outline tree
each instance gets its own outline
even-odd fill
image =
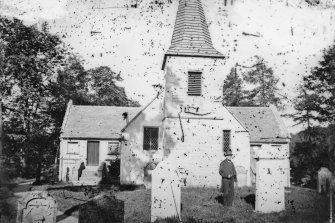
[[[109,67],[99,67],[87,71],[83,66],[83,61],[68,51],[58,36],[50,34],[46,23],[39,29],[35,26],[26,26],[19,20],[15,19],[11,20],[0,17],[0,25],[2,33],[0,44],[3,54],[0,64],[0,86],[2,95],[4,128],[6,161],[7,166],[14,162],[19,175],[25,177],[36,177],[36,184],[41,180],[41,172],[47,170],[54,162],[59,146],[59,137],[62,123],[68,102],[71,98],[76,104],[130,106],[139,104],[127,98],[124,89],[116,85],[121,79],[120,75],[116,75]]]
[[[3,63],[4,59],[4,52],[5,48],[4,47],[4,43],[0,40],[0,76],[1,80],[0,81],[1,85],[0,86],[0,168],[2,168],[2,164],[3,146],[3,127],[2,112],[3,114],[2,98],[4,95],[3,91],[5,86],[3,86],[4,84],[2,79],[4,79],[5,78],[4,73],[3,67],[4,67]]]
[[[308,76],[304,77],[304,84],[307,89],[312,92],[316,95],[316,111],[318,115],[318,121],[323,123],[334,124],[329,126],[334,127],[335,121],[335,45],[324,51],[323,57],[319,63],[319,66],[313,68]],[[335,165],[333,164],[335,161],[335,131],[332,131],[328,136],[327,140],[329,148],[329,154],[331,171],[335,173]]]
[[[224,81],[223,88],[223,104],[226,106],[241,106],[245,97],[245,92],[243,89],[243,81],[238,75],[236,71],[236,67],[235,67],[233,68],[232,68],[229,74]]]
[[[293,136],[291,141],[290,148],[290,157],[292,172],[293,182],[298,185],[303,184],[309,187],[315,188],[317,180],[317,171],[322,167],[329,167],[330,163],[329,151],[329,146],[327,142],[327,137],[332,129],[331,127],[324,128],[319,126],[315,126],[310,128],[308,133],[306,129]]]
[[[279,90],[277,86],[279,79],[274,76],[272,68],[268,67],[263,59],[259,57],[256,57],[257,59],[256,65],[250,70],[244,73],[243,77],[245,81],[253,86],[253,89],[248,92],[247,98],[250,103],[256,106],[269,106],[270,104],[274,105],[279,106],[283,97],[283,96],[278,93]]]
[[[335,122],[335,45],[328,50],[324,52],[323,59],[319,62],[319,66],[313,68],[311,72],[308,76],[304,77],[304,82],[305,88],[313,92],[317,96],[318,104],[317,102],[316,107],[319,117],[319,121],[324,122]]]
[[[52,93],[52,98],[49,102],[49,111],[55,122],[55,127],[59,133],[62,124],[66,109],[66,106],[69,100],[73,100],[73,104],[80,105],[94,105],[117,106],[139,106],[139,103],[128,98],[123,87],[117,86],[117,82],[122,81],[122,78],[106,66],[102,66],[88,70],[85,70],[82,64],[83,62],[78,56],[71,54],[66,60],[66,64],[58,73],[56,81],[49,85],[50,92]]]
[[[116,85],[116,81],[121,81],[122,79],[119,74],[117,74],[110,69],[109,67],[105,66],[102,66],[88,70],[88,95],[92,104],[97,105],[103,105],[126,106],[139,106],[138,102],[136,102],[127,98],[124,88]]]
[[[24,145],[20,147],[19,153],[15,153],[15,156],[19,154],[24,176],[30,177],[32,175],[30,170],[35,169],[42,163],[41,158],[43,154],[53,155],[42,150],[51,147],[48,143],[36,150],[34,140],[36,136],[43,135],[49,136],[52,133],[54,125],[48,112],[48,101],[51,96],[48,90],[48,86],[55,76],[55,70],[61,66],[63,60],[63,56],[66,51],[63,47],[59,37],[49,33],[47,23],[42,24],[40,31],[36,26],[25,26],[20,20],[12,19],[12,20],[0,17],[0,25],[2,32],[1,40],[4,46],[3,51],[4,56],[0,67],[1,75],[0,82],[5,119],[4,126],[6,130],[7,140],[14,143],[18,138],[17,145],[21,139]],[[10,149],[7,143],[7,161],[15,159],[8,151]],[[36,151],[38,156],[34,156]],[[37,182],[40,179],[36,178]]]
[[[306,132],[308,137],[308,141],[312,140],[311,139],[311,135],[310,132],[312,125],[312,121],[318,121],[320,120],[317,114],[317,108],[319,103],[318,96],[313,92],[308,92],[308,91],[304,86],[300,86],[300,88],[299,93],[297,97],[293,99],[293,101],[295,112],[285,116],[293,118],[293,120],[296,124],[294,125],[306,124],[307,128],[306,127]]]
[[[52,97],[50,99],[48,104],[48,108],[49,112],[53,119],[55,123],[55,131],[59,133],[62,124],[66,109],[68,101],[72,100],[74,104],[79,105],[90,105],[91,101],[88,95],[87,82],[88,84],[88,76],[87,72],[83,66],[83,61],[76,55],[70,53],[64,62],[62,69],[58,69],[57,74],[56,80],[48,85],[48,89],[51,93]]]

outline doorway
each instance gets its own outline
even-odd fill
[[[98,166],[99,164],[99,141],[88,141],[87,144],[87,166]]]

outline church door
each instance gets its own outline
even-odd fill
[[[87,144],[87,166],[98,166],[99,164],[99,141],[88,141]]]

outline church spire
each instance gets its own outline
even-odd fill
[[[173,34],[170,48],[167,51],[164,58],[163,67],[164,68],[167,56],[182,56],[199,57],[203,57],[224,58],[224,56],[213,47],[211,39],[206,21],[205,15],[202,7],[201,0],[180,0],[177,15]]]

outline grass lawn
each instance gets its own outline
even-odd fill
[[[229,208],[221,205],[218,189],[214,188],[182,188],[182,219],[184,223],[189,222],[262,222],[266,223],[271,222],[286,222],[290,223],[301,222],[308,223],[329,222],[329,202],[327,197],[319,195],[315,190],[293,187],[286,194],[286,210],[282,212],[278,213],[265,214],[255,213],[252,203],[254,202],[254,188],[242,188],[236,190],[234,202],[233,206]],[[146,223],[150,222],[151,191],[143,189],[142,190],[126,191],[119,191],[115,192],[116,197],[125,202],[125,213],[124,217],[125,223],[138,223],[142,222]],[[78,216],[78,212],[79,206],[91,197],[97,194],[92,190],[88,192],[82,189],[76,189],[66,188],[64,189],[49,189],[50,194],[58,201],[58,209],[68,215]],[[10,203],[15,207],[16,205],[12,198],[9,198]],[[17,213],[9,213],[11,217],[15,217]],[[173,220],[159,222],[179,222]],[[33,188],[39,190],[42,188]],[[16,221],[7,221],[11,223]]]
[[[271,222],[309,222],[314,223],[327,221],[329,213],[328,203],[326,198],[319,195],[314,191],[300,188],[293,188],[286,195],[286,210],[282,212],[278,213],[265,214],[255,213],[252,204],[252,200],[253,188],[248,188],[238,189],[236,192],[233,207],[224,207],[219,202],[218,190],[214,188],[186,188],[182,190],[182,207],[183,205],[182,216],[183,222],[262,222],[266,223]],[[140,191],[122,192],[117,193],[117,198],[125,201],[125,222],[150,222],[150,190],[138,190]],[[246,196],[250,199],[245,200]]]

